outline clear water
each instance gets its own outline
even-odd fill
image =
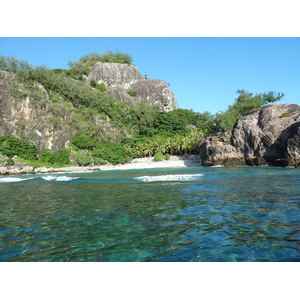
[[[0,177],[0,261],[6,261],[177,261],[189,262],[220,261],[300,261],[300,169],[261,167],[231,167],[215,168],[194,167],[189,168],[113,171],[100,171],[91,173],[63,174],[39,174],[14,177]]]

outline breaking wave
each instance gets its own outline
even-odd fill
[[[60,176],[45,176],[41,178],[47,181],[69,181],[74,180],[79,178],[80,177],[76,177]]]
[[[168,181],[193,181],[198,180],[204,175],[200,173],[201,174],[181,174],[169,175],[151,176],[147,176],[135,177],[134,179],[139,181],[146,182]]]
[[[11,177],[4,177],[0,178],[0,183],[8,183],[17,182],[24,181],[32,179],[33,178],[27,178]]]

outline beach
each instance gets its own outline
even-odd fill
[[[172,155],[169,160],[157,161],[152,157],[140,158],[135,159],[129,163],[117,165],[105,164],[107,165],[87,166],[69,166],[57,168],[53,168],[39,167],[35,168],[28,166],[17,165],[9,167],[0,167],[0,175],[16,175],[38,173],[70,172],[102,171],[117,170],[143,169],[158,168],[175,168],[186,167],[201,166],[201,162],[200,157],[196,155],[180,156],[176,156]]]

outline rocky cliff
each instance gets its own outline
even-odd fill
[[[266,105],[261,110],[248,115],[238,121],[231,136],[226,134],[207,138],[201,143],[200,150],[202,162],[204,166],[221,165],[258,165],[267,164],[279,166],[300,166],[300,106],[289,104]]]
[[[156,105],[163,111],[167,112],[178,108],[177,102],[174,96],[174,94],[166,83],[160,80],[152,79],[145,79],[137,68],[132,65],[113,63],[105,63],[97,62],[92,68],[87,80],[88,84],[93,80],[99,83],[103,83],[108,86],[107,93],[111,94],[118,102],[126,101],[133,106],[142,101],[144,101],[150,105]],[[136,94],[135,96],[130,95],[129,90],[133,90]]]
[[[38,150],[45,148],[49,149],[53,152],[56,152],[63,147],[69,147],[76,130],[82,129],[91,123],[96,127],[98,126],[103,136],[108,135],[117,137],[119,133],[117,129],[112,126],[109,121],[100,118],[96,115],[92,116],[84,116],[84,112],[74,108],[70,102],[66,102],[60,97],[53,98],[47,92],[42,85],[37,84],[33,85],[27,85],[19,81],[14,74],[0,70],[0,136],[8,135],[29,141],[35,145]]]

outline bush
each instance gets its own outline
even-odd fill
[[[90,86],[95,88],[102,92],[106,92],[107,88],[107,86],[103,83],[98,84],[100,83],[98,83],[94,80],[93,79],[90,83]]]
[[[0,138],[0,153],[7,156],[11,158],[15,155],[16,155],[22,158],[30,160],[37,160],[37,151],[34,145],[30,144],[30,143],[11,136],[3,136],[1,137]]]
[[[18,70],[22,70],[22,71],[27,73],[28,72],[32,69],[32,67],[27,61],[19,60],[15,58],[12,56],[8,57],[0,56],[0,69],[10,72],[15,73],[17,73]]]
[[[168,153],[164,155],[165,160],[169,160],[171,158],[170,153],[169,155]]]
[[[127,162],[131,160],[132,158],[128,155],[125,152],[123,147],[121,143],[103,140],[95,144],[95,147],[92,152],[93,157],[98,158],[100,158],[114,165],[118,164],[122,164]]]
[[[91,156],[88,154],[77,154],[76,158],[78,165],[82,166],[86,166],[90,164],[91,162]]]
[[[164,160],[164,155],[160,152],[159,152],[154,155],[154,159],[157,161],[161,161]]]
[[[137,94],[137,92],[131,89],[129,91],[128,89],[128,93],[131,97],[135,97]]]
[[[69,158],[70,152],[71,151],[65,148],[61,148],[59,152],[53,153],[51,153],[49,149],[43,149],[41,150],[41,154],[40,161],[46,163],[47,163],[56,167],[60,167],[71,164],[71,162]]]
[[[281,114],[280,118],[291,117],[291,114],[287,112]]]
[[[104,165],[108,163],[100,158],[94,157],[93,158],[93,164],[96,165]]]
[[[85,134],[80,134],[75,136],[74,136],[72,140],[72,144],[78,148],[81,149],[92,149],[94,147],[95,143],[94,139],[92,139],[89,135]]]
[[[12,158],[10,158],[6,161],[6,165],[10,166],[14,165],[14,162]]]

